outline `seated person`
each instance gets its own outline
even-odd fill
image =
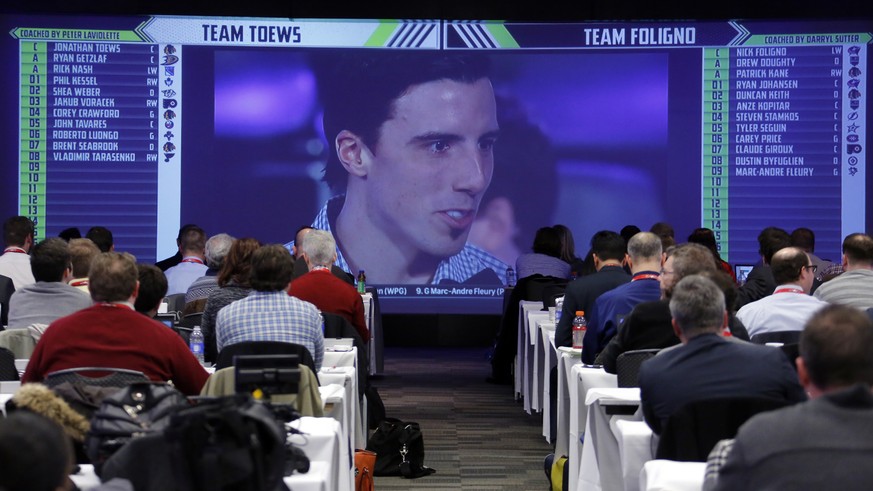
[[[5,418],[0,419],[0,489],[7,491],[60,491],[74,489],[68,475],[73,471],[73,453],[71,442],[58,424],[38,414],[25,410],[17,410]]]
[[[306,262],[309,272],[293,281],[289,287],[288,294],[313,304],[321,311],[341,315],[353,325],[365,344],[371,337],[364,317],[364,308],[362,298],[355,288],[331,274],[330,268],[336,259],[336,243],[329,232],[318,230],[312,230],[303,238],[302,249],[302,260]]]
[[[745,326],[750,336],[763,333],[790,331],[800,331],[812,314],[826,305],[827,303],[809,294],[815,277],[815,269],[806,253],[797,248],[789,247],[780,250],[772,256],[771,265],[772,273],[777,285],[773,294],[745,305],[737,311],[737,317]]]
[[[200,228],[195,226],[187,229],[181,237],[179,248],[182,258],[178,264],[165,270],[165,274],[168,281],[168,294],[172,295],[182,293],[186,293],[191,284],[196,280],[206,274],[208,268],[205,263],[205,245],[206,239],[205,232]]]
[[[78,289],[89,295],[88,282],[88,277],[91,261],[102,251],[90,239],[74,238],[69,241],[69,249],[71,257],[72,273],[73,278],[69,281],[69,285]]]
[[[235,301],[247,297],[252,290],[250,280],[252,254],[261,246],[260,242],[253,238],[241,238],[234,241],[218,275],[217,282],[219,288],[209,293],[201,320],[201,330],[204,336],[204,359],[209,362],[215,362],[218,354],[216,345],[215,320],[218,313],[222,308]]]
[[[57,319],[90,306],[92,302],[89,295],[69,285],[68,281],[72,278],[71,256],[67,242],[59,238],[49,238],[33,246],[30,265],[36,283],[24,286],[13,293],[9,301],[9,329],[24,329],[33,324],[49,324]]]
[[[675,335],[671,322],[671,316],[668,303],[675,285],[686,276],[716,269],[709,250],[698,244],[683,244],[666,249],[667,258],[658,276],[662,300],[638,303],[619,327],[617,333],[597,358],[597,362],[602,363],[607,373],[616,373],[616,361],[619,355],[627,351],[642,349],[659,349],[679,344],[679,338]]]
[[[655,434],[660,434],[668,418],[686,404],[699,400],[733,397],[756,397],[795,402],[806,401],[806,395],[798,382],[793,368],[781,351],[770,347],[741,342],[732,342],[721,335],[727,324],[724,294],[714,282],[699,275],[689,275],[677,283],[669,303],[673,327],[683,346],[664,352],[642,363],[639,375],[641,406],[646,421]]]
[[[179,336],[164,325],[136,312],[133,307],[139,291],[138,272],[134,259],[130,255],[111,252],[98,255],[92,263],[89,279],[90,293],[95,305],[59,319],[52,323],[39,340],[22,377],[22,383],[39,382],[54,371],[79,367],[102,367],[121,368],[139,371],[154,381],[171,381],[176,388],[187,395],[198,395],[208,375]]]
[[[846,306],[832,305],[819,310],[807,323],[800,340],[800,356],[797,361],[799,379],[812,399],[808,402],[755,416],[742,426],[718,476],[716,489],[721,491],[763,489],[778,491],[800,489],[866,490],[873,482],[873,468],[869,464],[873,456],[873,324],[863,313]]]
[[[218,288],[217,277],[224,260],[232,245],[234,238],[228,234],[222,233],[210,237],[205,244],[205,256],[207,269],[204,275],[196,280],[189,286],[185,296],[185,306],[183,310],[183,316],[202,312],[209,294]]]
[[[139,263],[137,265],[139,284],[139,290],[134,305],[136,311],[145,315],[150,318],[154,318],[168,290],[168,286],[166,278],[163,272],[158,267],[149,264]]]
[[[561,259],[562,247],[561,238],[557,230],[552,227],[544,227],[537,230],[532,247],[532,253],[526,253],[519,256],[516,261],[516,271],[519,279],[536,274],[567,279],[570,275],[570,264]]]
[[[276,341],[302,345],[309,350],[315,363],[316,371],[320,369],[324,356],[324,343],[321,314],[314,305],[286,294],[291,279],[294,265],[290,252],[281,245],[268,245],[258,249],[253,253],[251,263],[251,283],[253,290],[247,297],[232,303],[219,311],[216,322],[217,352],[221,352],[224,347],[237,343],[252,341]]]

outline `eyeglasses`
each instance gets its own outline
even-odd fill
[[[802,268],[813,273],[815,273],[817,270],[817,265],[807,265],[809,266],[805,266]]]
[[[660,273],[661,276],[670,275],[674,274],[674,271],[669,271],[661,268]]]

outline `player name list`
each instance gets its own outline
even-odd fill
[[[758,245],[755,238],[764,227],[789,221],[801,213],[811,220],[830,217],[834,233],[839,234],[839,227],[831,217],[839,216],[841,201],[841,157],[843,77],[843,46],[807,46],[775,47],[708,48],[704,50],[703,226],[715,230],[722,256],[726,257],[731,252],[755,255]]]
[[[46,185],[50,182],[53,198],[61,197],[58,203],[75,210],[77,194],[93,204],[94,195],[87,197],[89,186],[102,183],[105,193],[124,192],[124,181],[147,178],[143,173],[156,174],[159,152],[159,45],[97,42],[27,42],[21,42],[21,142],[20,179],[21,213],[32,218],[37,223],[38,235],[44,235],[46,208]],[[64,214],[52,213],[53,221]],[[84,225],[71,222],[70,226]]]

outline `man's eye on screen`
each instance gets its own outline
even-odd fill
[[[450,148],[450,143],[443,141],[436,141],[432,142],[428,145],[428,149],[433,153],[443,153],[447,152]]]

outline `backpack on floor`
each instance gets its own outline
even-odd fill
[[[377,454],[374,472],[374,476],[396,476],[401,475],[406,478],[417,478],[432,474],[435,470],[424,466],[424,448],[423,437],[418,423],[412,422],[405,422],[392,418],[387,418],[381,422],[376,430],[368,440],[366,449]]]

